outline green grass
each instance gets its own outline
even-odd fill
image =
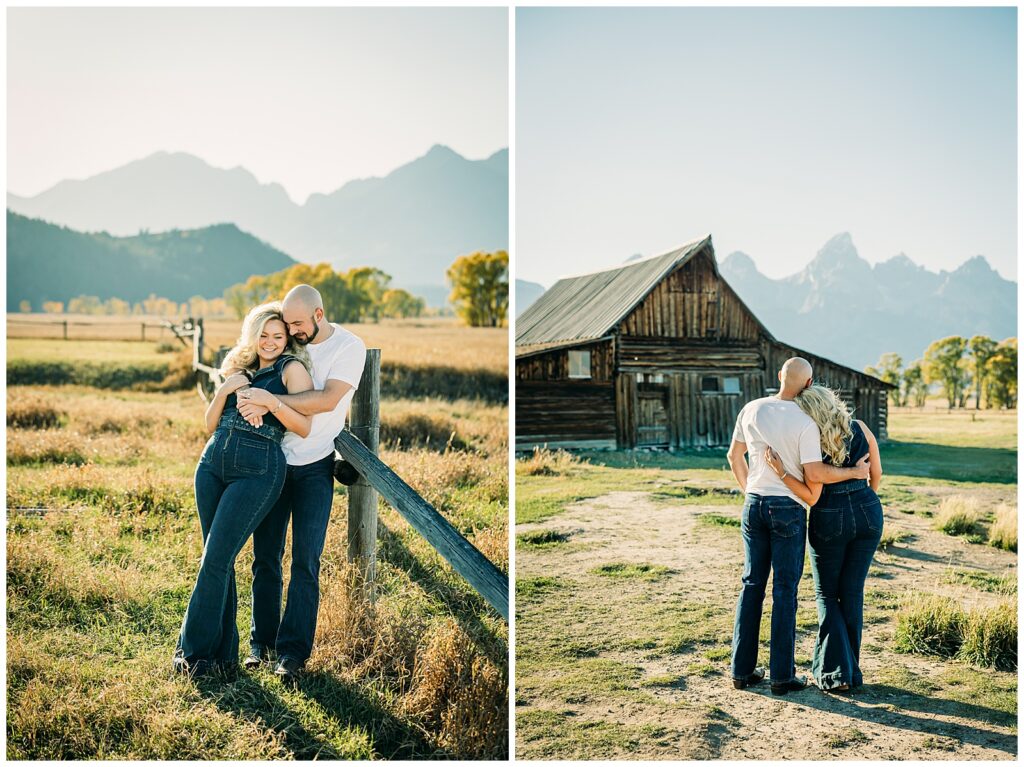
[[[569,534],[560,532],[553,530],[544,530],[535,532],[523,534],[516,536],[516,545],[518,550],[539,549],[539,550],[548,549],[559,546],[566,543],[569,538]]]
[[[650,581],[658,580],[673,572],[667,567],[645,563],[608,563],[594,568],[591,572],[604,577]]]
[[[698,518],[698,522],[703,525],[739,530],[742,525],[742,520],[737,517],[726,516],[712,513],[704,513]]]
[[[868,736],[860,730],[855,727],[850,726],[841,728],[826,737],[824,744],[827,748],[834,749],[842,748],[868,742],[870,740]]]
[[[1017,578],[1015,572],[1011,571],[1003,575],[998,575],[981,570],[951,569],[944,574],[943,582],[965,585],[986,592],[1009,596],[1017,593],[1018,589]]]

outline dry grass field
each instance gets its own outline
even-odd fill
[[[160,392],[78,386],[8,386],[7,435],[7,758],[12,759],[211,759],[501,758],[507,754],[508,626],[395,511],[381,503],[378,548],[378,600],[369,606],[354,588],[345,555],[347,500],[344,487],[337,484],[322,571],[322,599],[315,651],[300,689],[288,690],[268,671],[194,682],[170,674],[170,657],[202,552],[191,487],[191,476],[204,442],[201,401],[193,390]],[[507,407],[476,399],[390,397],[383,392],[381,457],[505,572],[508,567]],[[450,326],[436,336],[463,338],[440,351],[434,330],[409,327],[394,333],[420,364],[453,364],[470,353],[476,366],[486,361],[494,375],[505,375],[508,334],[480,334]],[[86,361],[128,365],[169,356],[148,343],[16,340],[8,346],[8,358],[39,365],[87,349]],[[248,634],[251,543],[238,557],[239,632]],[[385,358],[399,359],[399,352],[367,334],[367,345],[381,344]]]
[[[885,531],[866,585],[866,620],[862,658],[866,686],[856,695],[826,695],[813,688],[783,697],[772,696],[766,686],[734,691],[729,674],[733,618],[744,558],[739,533],[741,501],[721,453],[542,453],[516,462],[516,755],[522,759],[842,759],[1009,760],[1017,757],[1017,695],[1016,414],[897,414],[890,419],[890,442],[883,446]],[[797,673],[808,674],[817,625],[810,567],[805,565],[797,617]],[[771,603],[769,587],[762,624],[760,664],[767,665]]]

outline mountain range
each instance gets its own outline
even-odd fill
[[[873,266],[859,255],[849,232],[834,235],[799,273],[777,280],[760,273],[752,256],[737,250],[719,261],[720,273],[775,338],[858,370],[876,363],[884,352],[898,352],[906,364],[920,358],[930,342],[951,335],[987,335],[998,341],[1017,335],[1017,283],[1001,277],[982,255],[973,256],[953,271],[932,272],[901,253]],[[544,292],[540,284],[516,278],[516,310],[518,316]],[[638,258],[632,255],[624,264]]]
[[[194,229],[228,222],[297,260],[308,263],[328,262],[341,271],[356,266],[376,266],[392,276],[394,285],[423,296],[436,305],[445,301],[445,270],[458,256],[479,250],[508,249],[508,152],[505,148],[482,160],[468,160],[446,146],[436,145],[423,156],[382,177],[351,181],[330,194],[313,194],[301,206],[293,202],[279,184],[262,184],[245,168],[219,169],[190,154],[161,152],[83,180],[66,180],[31,198],[8,194],[8,210],[85,232],[104,232],[116,236]]]
[[[1017,334],[1017,283],[1002,278],[982,255],[976,255],[952,271],[932,272],[901,253],[873,266],[860,256],[849,233],[832,236],[802,271],[782,279],[771,279],[760,272],[751,256],[737,250],[720,261],[719,268],[724,278],[777,339],[858,369],[875,364],[883,352],[898,352],[906,363],[919,359],[930,342],[951,335],[987,335],[998,341]]]
[[[83,233],[7,211],[7,305],[11,311],[26,299],[37,312],[45,301],[66,301],[78,295],[92,295],[104,300],[115,297],[135,303],[153,294],[181,302],[199,294],[207,298],[219,297],[230,286],[246,280],[251,275],[275,272],[294,264],[293,259],[230,224],[222,224],[195,230],[174,230],[164,233],[117,237],[104,233]]]

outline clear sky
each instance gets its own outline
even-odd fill
[[[279,182],[299,204],[313,192],[332,192],[350,179],[383,175],[425,153],[438,142],[471,159],[483,158],[508,145],[508,13],[506,8],[303,8],[151,8],[62,9],[8,8],[8,191],[25,196],[38,194],[64,178],[84,178],[161,150],[190,152],[217,167],[244,166],[262,182]]]
[[[1016,279],[1017,153],[1017,9],[755,8],[591,9],[518,9],[516,24],[516,276],[550,285],[557,277],[618,265],[633,254],[654,255],[711,232],[718,258],[742,249],[772,278],[799,271],[832,235],[848,230],[861,256],[874,263],[902,252],[932,270],[949,269],[980,253],[1005,277]]]

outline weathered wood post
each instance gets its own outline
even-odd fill
[[[204,341],[203,332],[203,320],[201,317],[196,319],[193,323],[193,369],[198,371],[203,359],[203,345]]]
[[[68,321],[64,320],[62,323],[63,327],[63,340],[68,341]]]
[[[367,596],[372,600],[375,596],[375,586],[378,492],[363,474],[348,490],[348,561],[357,564]],[[379,437],[380,415],[379,405],[381,349],[367,349],[364,369],[360,384],[353,397],[350,413],[350,431],[376,456],[379,450]]]

